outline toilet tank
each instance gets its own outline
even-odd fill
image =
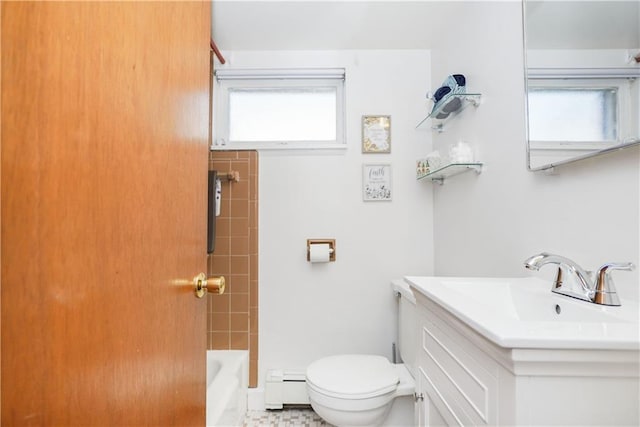
[[[416,377],[416,363],[418,342],[417,329],[417,322],[416,299],[409,285],[403,279],[397,279],[392,281],[391,286],[398,299],[398,335],[397,335],[399,354],[402,361],[407,367],[413,376]]]

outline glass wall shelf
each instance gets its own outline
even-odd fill
[[[481,173],[483,163],[453,163],[447,164],[437,169],[426,174],[417,176],[417,180],[419,180],[427,178],[442,185],[445,179],[469,171],[474,171],[478,174]]]
[[[416,129],[423,128],[425,123],[430,119],[434,121],[432,124],[432,129],[442,132],[444,123],[470,105],[476,107],[480,104],[481,94],[471,93],[456,94],[450,93],[441,99],[440,105],[416,125]],[[461,107],[457,110],[448,114],[447,117],[440,119],[435,118],[442,112],[445,105],[447,105],[450,98],[458,98],[461,102]]]

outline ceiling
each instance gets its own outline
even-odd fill
[[[434,25],[430,18],[439,6],[438,2],[374,1],[221,1],[215,0],[212,7],[212,33],[215,41],[222,49],[239,50],[297,50],[382,49],[405,49],[428,48],[434,34]]]
[[[478,24],[474,20],[477,8],[490,4],[495,7],[501,3],[520,6],[520,0],[478,1],[438,0],[388,1],[299,0],[281,1],[259,0],[214,0],[212,4],[212,36],[222,50],[328,50],[351,49],[429,49],[436,45],[441,38],[455,36],[457,27]],[[640,0],[566,1],[551,0],[541,1],[526,0],[528,24],[528,46],[535,48],[640,48]]]
[[[581,48],[585,49],[640,48],[640,0],[622,1],[613,1],[609,0],[599,1],[528,1],[525,11],[526,17],[527,44],[529,48],[540,49],[570,49]]]

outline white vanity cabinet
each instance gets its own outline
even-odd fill
[[[422,397],[419,401],[422,425],[494,425],[498,423],[498,380],[500,376],[500,365],[484,352],[455,327],[465,326],[453,324],[458,321],[450,316],[440,317],[447,314],[429,300],[418,296],[419,324],[418,384]]]
[[[537,348],[504,348],[495,344],[420,292],[415,292],[418,305],[418,366],[416,382],[416,424],[420,426],[447,425],[477,426],[482,425],[638,425],[640,421],[639,406],[640,398],[637,350],[584,350]]]

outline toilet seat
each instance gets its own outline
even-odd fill
[[[306,379],[308,386],[315,391],[331,398],[354,400],[367,399],[385,395],[395,391],[400,381],[397,371],[387,359],[381,356],[371,355],[339,355],[322,358],[314,362],[307,368]]]

